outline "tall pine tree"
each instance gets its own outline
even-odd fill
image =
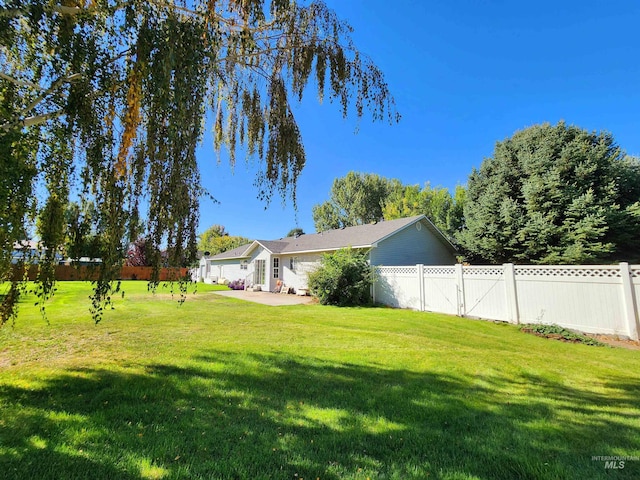
[[[635,260],[640,258],[640,176],[640,163],[637,159],[626,156],[609,133],[592,133],[561,122],[556,125],[537,125],[518,132],[508,139],[497,143],[492,157],[484,160],[480,168],[470,175],[464,212],[466,225],[457,238],[472,259],[496,262],[571,264]]]

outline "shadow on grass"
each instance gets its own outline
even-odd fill
[[[631,478],[640,476],[640,462],[627,462],[624,469],[605,470],[603,461],[591,461],[594,455],[637,455],[640,450],[640,427],[636,417],[640,408],[639,383],[627,379],[604,387],[616,392],[615,398],[569,387],[531,374],[509,379],[493,374],[468,379],[445,375],[414,373],[280,355],[246,355],[212,352],[185,366],[151,365],[145,374],[96,370],[75,370],[51,379],[45,386],[0,386],[0,470],[4,479],[49,478],[136,479],[140,478],[327,479],[354,478],[609,478],[616,476]]]

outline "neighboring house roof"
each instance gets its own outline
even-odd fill
[[[40,248],[39,242],[32,240],[23,240],[15,242],[14,242],[13,246],[13,250],[36,250]]]
[[[48,250],[39,241],[31,240],[21,240],[13,243],[12,263],[15,264],[22,260],[28,260],[33,263],[37,263],[38,259],[42,252]],[[62,254],[58,252],[55,255],[55,260],[58,261],[62,259]]]
[[[443,234],[433,224],[428,218],[423,215],[417,216],[337,229],[314,234],[306,234],[296,237],[289,237],[273,241],[257,240],[249,244],[209,257],[214,260],[249,258],[252,251],[260,245],[272,253],[281,254],[289,254],[313,252],[329,251],[347,247],[358,248],[369,248],[399,231],[420,221],[428,227],[452,252],[456,252],[455,248]]]

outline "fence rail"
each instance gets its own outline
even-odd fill
[[[99,276],[99,267],[83,266],[78,267],[63,265],[59,265],[55,267],[55,279],[61,281],[77,280],[86,281],[96,280]],[[150,280],[153,273],[153,267],[132,267],[122,266],[118,278],[120,280]],[[178,280],[180,278],[184,278],[188,273],[188,268],[161,268],[159,273],[160,281]],[[28,266],[27,279],[31,281],[36,280],[38,273],[38,265]],[[13,272],[13,279],[18,280],[24,278],[24,269],[16,267]]]
[[[617,265],[566,266],[562,265],[522,265],[506,264],[498,266],[422,266],[378,267],[373,291],[376,302],[395,307],[519,323],[533,323],[554,324],[585,332],[618,335],[637,340],[640,331],[638,301],[640,297],[640,266],[621,263]]]

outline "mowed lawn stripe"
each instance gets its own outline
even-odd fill
[[[200,284],[181,307],[165,288],[152,295],[144,282],[124,282],[125,294],[97,326],[92,323],[88,310],[89,284],[62,281],[44,320],[30,298],[24,298],[17,324],[0,329],[0,470],[3,478],[168,478],[361,479],[372,478],[635,478],[640,472],[640,418],[640,355],[637,351],[563,343],[524,334],[514,326],[427,313],[379,308],[342,309],[317,305],[269,307],[215,295],[215,287]],[[622,469],[609,469],[593,456],[629,456]]]

